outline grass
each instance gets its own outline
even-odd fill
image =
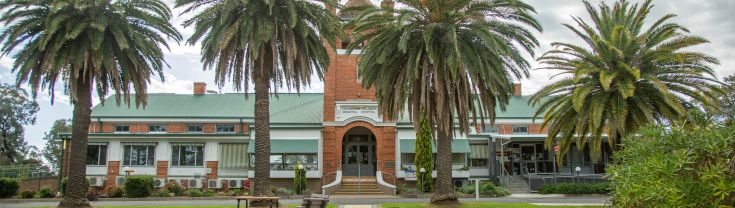
[[[461,207],[464,208],[500,208],[498,207],[507,208],[537,208],[541,207],[562,208],[599,208],[596,206],[542,206],[534,205],[527,203],[463,203]],[[420,208],[431,207],[440,208],[451,207],[449,206],[432,206],[428,204],[420,203],[387,203],[382,205],[382,208]]]

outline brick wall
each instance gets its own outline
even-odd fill
[[[120,161],[108,161],[107,175],[106,178],[104,185],[105,189],[110,186],[115,185],[117,176],[120,174]]]
[[[115,122],[102,122],[102,125],[98,122],[92,122],[90,129],[90,133],[115,133],[115,125],[128,125],[129,127],[130,133],[147,133],[149,129],[149,123],[139,122],[113,123]],[[189,123],[155,123],[165,125],[168,133],[187,133]],[[233,124],[235,127],[235,132],[239,133],[241,132],[247,134],[249,131],[248,123],[237,123],[220,123],[223,124]],[[216,123],[205,123],[201,124],[203,133],[216,133]]]
[[[20,181],[20,187],[18,191],[19,193],[25,191],[33,191],[38,192],[41,188],[46,186],[50,188],[55,192],[59,190],[58,189],[59,180],[57,176],[52,176],[50,177],[37,178],[31,179],[27,179]]]
[[[372,132],[376,139],[377,157],[377,170],[393,174],[395,174],[395,127],[378,127],[374,126],[369,123],[361,121],[357,121],[343,126],[325,126],[323,132],[323,150],[333,150],[331,151],[324,151],[323,159],[324,163],[323,170],[323,174],[328,174],[338,170],[342,161],[342,143],[344,135],[351,129],[355,127],[364,127],[368,129]]]
[[[156,164],[156,177],[161,178],[166,178],[168,174],[168,161],[157,161]]]
[[[207,168],[211,169],[211,174],[210,172],[207,176],[208,179],[217,179],[218,161],[206,161],[206,168]]]

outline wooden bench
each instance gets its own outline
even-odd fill
[[[240,201],[244,200],[245,202],[245,208],[249,208],[249,202],[252,201],[266,201],[269,203],[269,207],[273,208],[273,204],[275,201],[276,208],[280,207],[279,206],[279,197],[258,196],[257,196],[241,196],[236,198],[237,202],[237,208],[240,208]]]
[[[326,208],[329,201],[329,196],[327,195],[317,194],[313,194],[308,198],[304,198],[302,203],[300,207],[299,205],[298,208]]]

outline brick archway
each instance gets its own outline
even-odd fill
[[[365,121],[354,121],[342,126],[325,126],[323,130],[323,174],[328,174],[341,169],[343,149],[342,148],[344,136],[352,129],[356,127],[363,127],[369,130],[374,135],[376,144],[376,155],[377,159],[376,168],[379,171],[395,174],[395,156],[396,152],[395,145],[395,127],[391,126],[377,126]]]

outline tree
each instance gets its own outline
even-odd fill
[[[62,141],[58,134],[63,133],[68,133],[72,131],[71,121],[66,119],[61,119],[55,121],[53,125],[49,131],[45,133],[44,139],[46,143],[41,153],[45,159],[49,162],[54,169],[59,168],[62,151]]]
[[[354,21],[353,40],[349,47],[350,51],[366,41],[366,46],[362,48],[358,66],[364,87],[375,87],[379,108],[385,120],[393,120],[407,110],[416,129],[420,129],[420,119],[425,117],[429,127],[436,127],[437,152],[436,161],[437,179],[431,203],[458,203],[452,182],[452,159],[451,144],[456,129],[461,134],[468,134],[472,117],[476,123],[478,118],[494,120],[496,106],[504,110],[512,93],[512,81],[528,75],[529,63],[522,57],[523,51],[530,53],[538,44],[530,30],[541,30],[540,24],[530,15],[535,11],[531,6],[516,0],[477,1],[469,0],[399,0],[402,5],[395,8],[386,3],[380,8],[368,8]],[[454,129],[455,115],[460,128]]]
[[[421,118],[419,121],[419,129],[416,134],[415,157],[416,170],[421,170],[423,167],[427,174],[421,173],[420,171],[417,173],[422,174],[418,182],[417,181],[417,186],[422,192],[427,191],[431,191],[432,189],[433,180],[432,173],[434,165],[433,164],[433,154],[432,149],[433,133],[431,128],[428,124],[426,118]]]
[[[243,90],[247,92],[250,88],[250,81],[254,82],[255,100],[254,117],[255,142],[254,195],[273,195],[270,191],[270,160],[269,92],[285,85],[289,90],[293,88],[299,92],[300,88],[309,84],[311,76],[315,75],[321,79],[329,63],[329,56],[323,40],[334,48],[335,40],[341,31],[341,22],[337,16],[316,2],[289,0],[214,1],[204,0],[176,0],[176,7],[186,7],[183,13],[198,13],[183,23],[185,27],[194,26],[194,33],[188,40],[189,45],[201,40],[202,46],[202,60],[205,70],[215,70],[215,83],[222,87],[228,81],[232,82],[236,90]],[[331,0],[320,1],[328,7],[333,7],[337,4]]]
[[[110,90],[114,91],[117,104],[123,102],[130,106],[131,88],[134,92],[135,106],[146,105],[147,87],[152,76],[156,75],[163,80],[163,71],[164,64],[161,46],[168,47],[166,38],[171,38],[177,41],[182,37],[169,22],[172,13],[166,4],[158,0],[117,0],[99,1],[77,0],[60,1],[42,0],[11,0],[0,3],[0,10],[4,11],[0,20],[6,26],[0,35],[3,45],[2,49],[3,55],[14,53],[12,71],[17,73],[16,85],[28,84],[34,96],[40,91],[47,89],[53,100],[59,79],[63,80],[63,88],[70,96],[74,106],[72,125],[71,154],[83,156],[70,158],[68,190],[58,207],[91,207],[86,198],[86,190],[84,186],[86,165],[87,138],[89,130],[93,87],[103,103]]]
[[[591,24],[579,18],[575,18],[576,26],[564,24],[583,40],[584,45],[557,42],[552,44],[555,48],[539,58],[545,69],[561,70],[559,76],[566,77],[539,90],[531,99],[532,105],[539,105],[536,115],[545,114],[541,128],[549,128],[545,146],[549,149],[556,138],[560,137],[560,154],[557,158],[559,165],[575,140],[579,150],[590,141],[591,161],[596,161],[601,151],[603,134],[607,134],[607,143],[616,144],[620,138],[638,132],[639,128],[647,124],[674,121],[687,115],[686,106],[691,106],[690,99],[699,102],[706,106],[712,106],[712,101],[719,91],[719,83],[713,76],[713,70],[709,65],[718,63],[718,59],[699,52],[686,51],[688,47],[708,43],[704,38],[685,34],[688,30],[682,26],[668,21],[676,15],[670,14],[666,15],[644,28],[644,24],[653,6],[650,0],[646,1],[641,5],[637,4],[631,5],[627,1],[621,0],[611,7],[601,2],[599,8],[593,7],[589,2],[585,2],[587,12],[592,20]]]
[[[30,152],[29,147],[24,138],[24,125],[31,125],[35,123],[36,117],[39,107],[37,103],[31,99],[25,90],[0,83],[0,165],[10,165],[17,164],[26,159],[26,153]]]
[[[718,100],[720,104],[720,113],[715,113],[717,117],[723,120],[728,124],[735,125],[735,74],[723,78],[725,85],[723,85],[722,89],[724,92],[724,94],[718,96]],[[717,112],[716,110],[712,112]]]

